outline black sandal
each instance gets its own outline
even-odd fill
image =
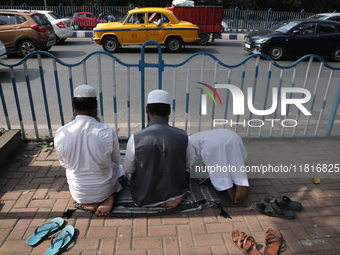
[[[267,196],[264,201],[268,203],[277,201],[276,202],[281,208],[296,211],[301,211],[302,209],[302,204],[298,202],[294,201],[292,201],[289,197],[285,196]]]
[[[280,217],[286,219],[294,219],[295,217],[295,215],[293,211],[291,210],[287,210],[280,208],[278,204],[275,202],[269,202],[271,203],[263,202],[265,203],[257,204],[256,205],[257,209],[262,213],[268,216],[273,217]]]

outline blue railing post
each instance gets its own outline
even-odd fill
[[[303,10],[305,9],[301,10],[300,15],[300,19],[304,19],[305,17],[305,10]]]
[[[145,99],[144,101],[145,95],[145,68],[148,67],[154,67],[158,68],[158,89],[162,89],[162,73],[164,70],[164,62],[162,58],[162,49],[158,43],[152,40],[149,40],[142,45],[141,52],[141,58],[139,62],[139,70],[141,73],[141,106],[142,128],[145,128],[145,113],[144,115],[145,107]],[[158,63],[156,64],[149,64],[145,63],[145,47],[149,44],[153,44],[157,46],[158,50]]]
[[[98,18],[99,14],[100,14],[99,11],[99,4],[97,3],[95,3],[93,9],[94,7],[94,12],[93,12],[96,17]]]
[[[234,19],[232,31],[234,32],[238,32],[238,26],[239,18],[239,14],[240,12],[239,7],[236,7],[234,10]]]
[[[63,17],[65,17],[64,8],[63,4],[61,3],[58,4],[59,15]]]
[[[266,29],[270,29],[268,28],[272,27],[273,12],[271,8],[268,10],[267,24]]]
[[[328,122],[326,127],[325,136],[330,136],[331,134],[332,129],[334,124],[334,122],[336,118],[337,110],[339,106],[340,100],[340,81],[339,83],[335,95],[331,111],[329,117]]]

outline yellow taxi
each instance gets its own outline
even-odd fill
[[[179,52],[185,43],[196,42],[198,40],[199,27],[189,22],[178,20],[172,11],[162,8],[139,8],[137,9],[130,10],[120,22],[115,22],[98,24],[94,29],[94,33],[92,40],[103,47],[104,50],[112,53],[117,52],[122,45],[140,45],[149,40],[153,40],[162,45],[164,45],[168,52]]]

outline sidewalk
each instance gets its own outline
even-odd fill
[[[159,217],[130,219],[99,218],[78,210],[69,219],[65,219],[66,223],[75,226],[76,232],[74,240],[63,254],[102,255],[122,254],[151,255],[194,255],[198,254],[207,255],[234,255],[243,254],[231,243],[230,234],[233,229],[238,229],[254,236],[260,245],[264,245],[264,231],[270,226],[280,229],[286,241],[286,250],[283,255],[295,254],[304,255],[316,254],[321,255],[333,255],[340,254],[340,178],[321,178],[321,184],[313,184],[310,178],[297,178],[293,179],[252,179],[250,191],[247,201],[247,207],[232,207],[224,208],[233,219],[219,217],[220,209],[208,209],[198,212]],[[35,227],[49,219],[60,216],[68,209],[74,209],[73,201],[69,193],[64,171],[60,166],[52,146],[43,146],[31,143],[27,145],[7,168],[0,170],[0,255],[17,254],[43,254],[49,246],[49,238],[32,248],[25,243],[26,238],[33,233]],[[245,145],[248,151],[247,165],[270,164],[274,165],[303,164],[340,164],[340,138],[323,138],[321,139],[261,139],[245,140]],[[250,208],[261,201],[268,195],[285,195],[303,204],[303,210],[296,213],[296,219],[290,220],[279,218],[270,218]]]

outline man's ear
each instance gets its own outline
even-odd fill
[[[149,110],[147,105],[146,108],[146,114],[149,114]]]
[[[167,115],[170,115],[171,113],[171,107],[169,107],[169,110]]]
[[[73,100],[72,102],[72,108],[76,109],[75,108],[75,105]]]

